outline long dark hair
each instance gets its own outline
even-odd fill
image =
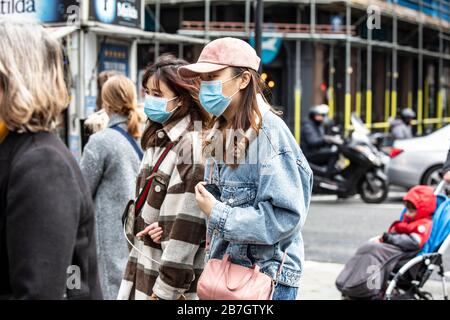
[[[226,129],[229,128],[239,132],[245,132],[249,129],[252,128],[256,134],[258,134],[262,124],[262,116],[259,109],[257,99],[257,94],[261,94],[264,99],[270,93],[265,83],[257,72],[249,68],[237,67],[232,67],[234,77],[246,71],[250,72],[251,78],[247,86],[243,91],[242,96],[242,100],[239,107],[230,123],[224,116],[214,117],[208,122],[208,128],[212,128],[216,122],[220,123],[217,129],[221,131],[223,139],[223,152],[224,158],[227,153],[226,146]],[[203,150],[206,155],[213,141],[209,139],[205,139],[203,143]],[[244,136],[244,150],[239,150],[242,151],[247,150],[249,143],[248,139]],[[238,167],[237,159],[234,159],[233,164],[229,164],[233,168]],[[238,147],[236,141],[234,141],[233,147]],[[214,147],[211,151],[214,157]],[[275,110],[271,110],[278,114]]]
[[[178,68],[189,63],[182,59],[178,59],[172,55],[168,54],[159,57],[155,63],[147,68],[144,74],[142,82],[142,87],[147,88],[148,79],[154,76],[155,87],[159,90],[160,81],[164,82],[168,87],[181,101],[181,105],[168,120],[169,124],[178,121],[183,118],[190,113],[192,123],[195,121],[201,121],[206,124],[210,118],[209,114],[200,106],[198,95],[199,91],[199,79],[182,79],[177,72]],[[145,150],[154,145],[156,137],[155,136],[156,132],[164,126],[162,124],[148,120],[147,125],[141,140],[141,147]]]

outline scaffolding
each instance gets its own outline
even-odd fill
[[[448,82],[450,77],[448,69],[450,58],[450,0],[392,0],[388,1],[370,0],[347,0],[335,1],[313,0],[283,0],[277,1],[265,0],[264,4],[270,4],[273,16],[277,14],[274,4],[296,4],[296,23],[264,23],[263,28],[263,37],[278,37],[295,43],[295,55],[294,124],[293,132],[299,142],[302,108],[302,86],[301,77],[302,43],[306,41],[328,45],[328,101],[330,108],[330,117],[336,116],[336,99],[334,55],[338,46],[345,46],[344,126],[346,130],[351,129],[350,119],[352,111],[365,116],[364,120],[369,128],[386,130],[389,126],[389,118],[396,117],[399,109],[398,93],[399,87],[399,54],[409,54],[417,61],[416,74],[417,80],[415,100],[413,96],[414,80],[408,88],[407,101],[403,106],[411,107],[416,100],[417,120],[412,124],[417,125],[417,134],[423,134],[425,125],[433,124],[438,128],[450,121],[449,91]],[[204,5],[204,21],[196,21],[180,19],[180,27],[177,32],[181,35],[211,39],[227,36],[248,39],[254,36],[254,24],[251,20],[253,0],[216,1],[212,0],[196,1],[153,0],[146,3],[155,6],[159,18],[161,6],[178,4],[181,12],[185,6]],[[373,70],[373,50],[383,50],[387,52],[384,109],[383,121],[374,121]],[[213,4],[218,4],[242,4],[245,11],[245,21],[211,21],[211,8]],[[374,39],[372,28],[367,27],[367,35],[358,34],[357,30],[372,14],[378,14],[379,18],[390,25],[391,40],[387,41]],[[428,89],[432,79],[424,78],[424,59],[430,59],[437,63],[437,79],[436,107],[433,115],[429,112],[430,108],[428,100],[431,96]],[[346,23],[336,29],[331,24],[318,24],[317,17],[319,8],[325,10],[329,6],[342,11]],[[414,45],[401,43],[399,39],[399,24],[411,24],[415,27],[406,38],[418,40]],[[437,51],[424,47],[424,29],[429,33],[436,34],[439,41]],[[309,23],[302,23],[301,19],[302,13],[309,10]],[[356,75],[356,93],[352,94],[352,77]],[[363,52],[366,56],[364,70],[362,60]],[[356,65],[356,73],[351,66]],[[365,81],[365,94],[362,92]],[[356,50],[356,57],[351,56]]]

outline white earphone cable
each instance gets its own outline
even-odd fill
[[[124,223],[123,231],[125,238],[132,248],[145,257],[151,261],[159,265],[161,265],[161,263],[150,257],[144,253],[135,246],[133,244],[128,238],[127,234],[126,233],[126,225],[128,218],[127,216],[126,219]]]

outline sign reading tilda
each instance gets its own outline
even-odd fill
[[[35,0],[26,0],[28,1],[22,0],[1,0],[0,3],[0,14],[4,15],[8,14],[23,13],[27,12],[30,13],[36,12]]]
[[[66,21],[68,15],[67,8],[72,5],[78,5],[78,0],[55,0],[51,1],[45,0],[0,0],[0,19],[4,17],[14,19],[24,20],[32,22],[53,23]]]

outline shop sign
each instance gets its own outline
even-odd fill
[[[127,45],[113,44],[106,43],[101,45],[100,61],[99,66],[99,73],[106,70],[114,70],[127,76],[129,72],[129,48]]]
[[[51,1],[47,0],[0,0],[0,20],[2,17],[14,20],[20,20],[32,22],[51,23],[59,23],[68,21],[70,14],[74,13],[79,5],[79,0],[55,0]]]
[[[89,20],[96,21],[103,23],[136,28],[141,28],[141,11],[143,3],[141,0],[90,0]]]

